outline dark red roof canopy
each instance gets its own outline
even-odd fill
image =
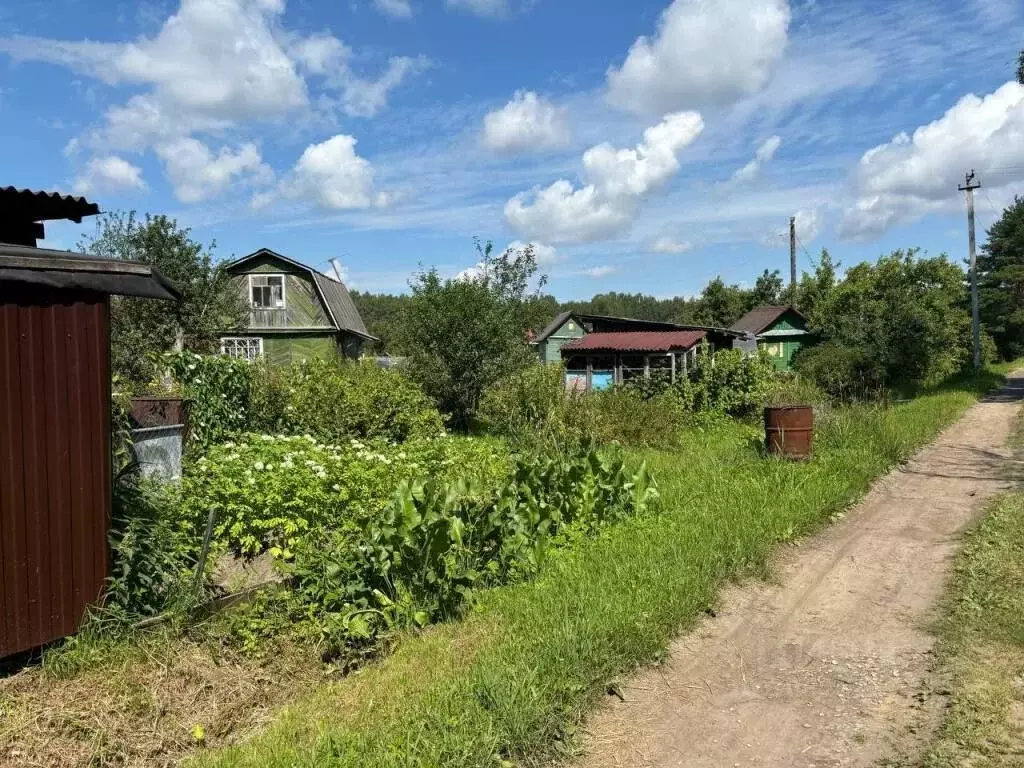
[[[562,346],[562,352],[668,352],[689,350],[703,340],[708,333],[703,330],[682,330],[676,331],[599,332],[590,334]]]

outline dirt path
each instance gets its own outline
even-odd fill
[[[904,743],[912,730],[925,740],[945,701],[929,669],[934,638],[927,631],[963,532],[991,496],[1008,487],[1009,450],[1005,446],[1020,399],[1024,398],[1024,372],[1019,372],[1006,390],[977,405],[907,465],[883,478],[845,520],[783,556],[776,585],[756,584],[729,589],[718,616],[675,642],[666,663],[638,675],[622,687],[624,702],[613,699],[590,722],[585,768],[684,766],[688,768],[870,766],[893,754],[894,736]]]

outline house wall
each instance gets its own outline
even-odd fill
[[[566,343],[585,336],[585,332],[573,318],[569,318],[565,323],[550,336],[538,345],[538,349],[542,362],[553,363],[558,363],[562,362],[561,347]]]
[[[333,331],[328,333],[315,335],[303,334],[277,334],[263,336],[263,356],[276,365],[287,365],[315,358],[330,359],[337,356],[339,350],[336,335]]]
[[[769,353],[777,371],[787,371],[792,369],[792,361],[794,354],[805,346],[805,337],[776,337],[758,340],[758,349]]]
[[[307,274],[288,264],[269,257],[261,257],[245,264],[245,272],[233,276],[239,294],[248,306],[251,302],[248,278],[249,274],[285,274],[285,310],[250,310],[249,330],[268,328],[331,328],[332,324],[313,283]]]

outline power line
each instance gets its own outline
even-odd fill
[[[797,242],[801,248],[816,271],[818,267],[817,262],[806,247],[802,242],[799,237],[797,234]]]

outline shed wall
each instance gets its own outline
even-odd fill
[[[93,292],[35,288],[13,283],[0,283],[0,657],[23,651],[71,634],[77,629],[89,604],[100,598],[110,563],[107,544],[111,497],[110,439],[109,298]]]

